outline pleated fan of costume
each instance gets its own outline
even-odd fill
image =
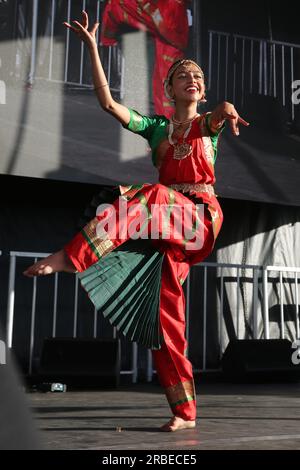
[[[134,240],[130,239],[104,256],[97,262],[78,275],[83,287],[87,292],[96,309],[129,340],[140,344],[151,349],[161,349],[161,340],[159,328],[159,310],[161,275],[163,256],[153,245],[150,240],[144,239]],[[85,214],[89,219],[94,217],[99,204],[111,202],[118,196],[117,190],[113,188],[104,188],[96,195]]]

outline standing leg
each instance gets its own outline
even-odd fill
[[[163,263],[160,305],[160,316],[161,328],[164,339],[161,349],[152,351],[154,361],[160,382],[165,391],[169,404],[174,416],[169,423],[163,426],[162,430],[167,431],[175,431],[179,429],[190,428],[195,427],[196,411],[196,400],[193,376],[192,366],[185,354],[187,343],[185,336],[185,300],[182,286],[182,282],[185,278],[188,272],[188,264],[184,263],[185,275],[180,274],[183,264],[173,260],[170,253],[166,252]]]

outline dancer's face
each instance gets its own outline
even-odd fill
[[[197,102],[203,98],[205,90],[204,78],[202,72],[193,64],[184,64],[177,68],[174,73],[172,77],[171,83],[169,86],[169,93],[176,102],[181,101],[193,102]]]

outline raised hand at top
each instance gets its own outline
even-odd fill
[[[88,14],[84,11],[82,11],[82,23],[76,20],[72,20],[72,22],[76,26],[73,26],[67,22],[63,22],[64,25],[71,30],[89,47],[93,47],[98,44],[96,44],[96,33],[99,26],[98,22],[94,23],[90,31],[88,30],[89,26],[89,21]]]

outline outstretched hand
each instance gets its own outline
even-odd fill
[[[238,136],[239,134],[239,123],[245,126],[249,126],[249,123],[240,117],[233,104],[227,102],[219,104],[211,114],[211,123],[214,128],[218,128],[221,127],[225,120],[228,120],[233,135]]]
[[[87,46],[90,47],[94,46],[96,43],[96,33],[99,26],[98,22],[95,23],[90,31],[88,31],[89,25],[89,21],[87,13],[84,11],[82,11],[82,24],[78,21],[74,20],[72,22],[78,27],[75,27],[66,22],[63,22],[64,25],[78,35],[79,38],[86,43]]]

